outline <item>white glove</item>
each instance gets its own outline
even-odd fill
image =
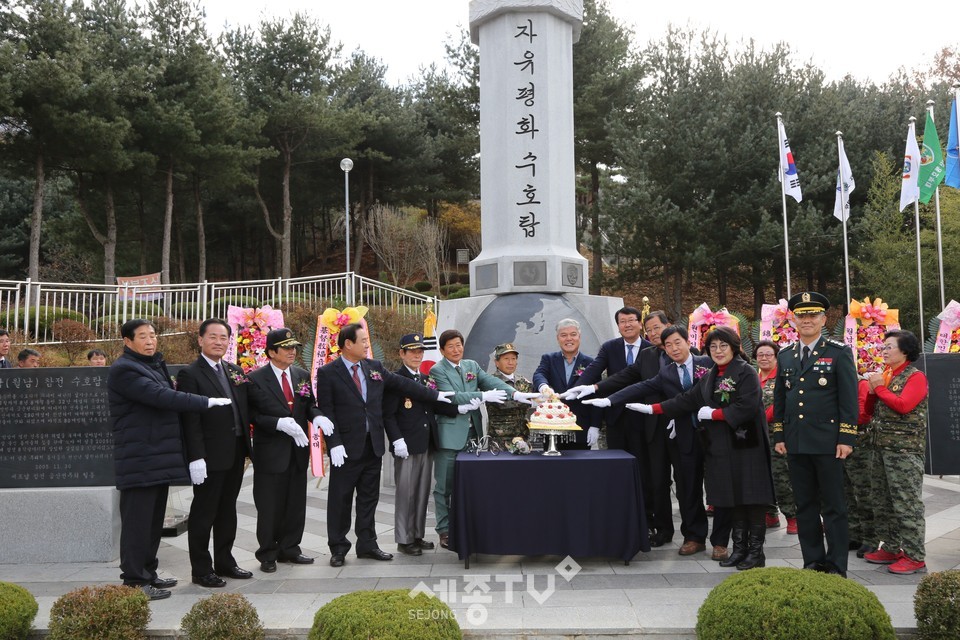
[[[314,418],[312,423],[314,427],[322,431],[323,435],[328,436],[332,435],[334,428],[333,422],[324,416],[318,416]]]
[[[344,445],[340,445],[332,448],[329,453],[330,455],[331,461],[334,467],[339,467],[344,464],[344,460],[348,457],[346,453]]]
[[[482,391],[482,401],[485,403],[494,403],[498,404],[503,403],[506,399],[506,392],[495,388],[494,390]]]
[[[611,406],[611,401],[607,398],[595,398],[593,399],[584,400],[583,403],[584,404],[590,405],[603,408]]]
[[[547,384],[541,384],[538,390],[543,396],[551,396],[555,394],[555,391]]]
[[[294,440],[294,444],[298,447],[306,447],[309,443],[308,439],[303,430],[292,417],[279,418],[277,425],[277,430],[282,432],[289,436]]]
[[[402,459],[405,459],[409,457],[408,449],[406,444],[404,438],[400,438],[392,442],[394,449],[394,455]]]
[[[457,409],[460,415],[465,415],[471,411],[479,409],[482,404],[481,399],[477,398],[473,398],[469,403],[458,405]]]
[[[598,441],[600,430],[596,427],[589,427],[587,435],[587,445],[591,447],[597,443]]]
[[[203,458],[189,462],[189,471],[191,482],[195,485],[202,484],[207,477],[207,469],[205,461]]]
[[[673,439],[676,437],[676,433],[675,420],[671,419],[667,425],[666,428],[669,433],[668,439]]]
[[[450,391],[439,391],[437,400],[438,402],[451,403],[450,399],[456,392]]]
[[[514,401],[515,401],[534,406],[537,404],[536,399],[540,397],[540,393],[535,393],[515,392],[512,397]]]
[[[625,406],[627,409],[639,412],[644,414],[653,415],[653,409],[652,405],[640,403],[627,403]]]
[[[208,398],[208,409],[213,407],[220,406],[226,406],[231,404],[233,400],[226,398]]]
[[[698,411],[697,416],[698,420],[712,420],[712,417],[714,409],[707,406],[702,406]]]
[[[570,388],[559,396],[565,400],[570,400],[581,399],[594,394],[596,390],[594,385],[581,385]]]

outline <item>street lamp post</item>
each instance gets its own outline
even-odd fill
[[[346,292],[346,301],[348,305],[352,305],[352,294],[353,288],[352,276],[350,276],[350,217],[349,194],[349,173],[352,169],[354,165],[353,161],[349,158],[343,158],[340,163],[340,167],[344,174],[345,185],[344,189],[345,199],[345,217],[346,249],[345,274],[350,279]]]

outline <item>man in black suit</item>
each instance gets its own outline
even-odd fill
[[[303,555],[300,548],[305,522],[306,500],[306,473],[309,456],[309,422],[322,429],[328,422],[317,409],[308,372],[293,364],[300,344],[288,328],[271,330],[267,335],[266,351],[271,363],[252,372],[248,377],[253,386],[249,391],[253,418],[254,499],[258,514],[257,535],[259,546],[256,554],[261,570],[267,573],[275,572],[277,561],[311,565],[315,559]]]
[[[384,394],[383,405],[384,427],[388,433],[399,433],[407,447],[409,457],[400,457],[392,445],[391,449],[395,456],[395,538],[400,552],[419,557],[423,551],[435,548],[434,542],[424,541],[426,514],[432,479],[432,450],[435,444],[431,441],[437,426],[435,412],[453,417],[480,408],[480,400],[459,407],[446,403],[416,400],[402,393],[390,391]],[[420,334],[409,334],[401,337],[399,354],[402,364],[395,373],[420,385],[426,385],[427,376],[419,372],[425,348]]]
[[[237,527],[236,501],[241,487],[246,457],[249,453],[249,421],[247,395],[249,384],[240,366],[221,360],[232,344],[230,326],[221,319],[211,318],[200,324],[198,342],[202,354],[195,362],[180,371],[177,378],[177,390],[204,396],[222,396],[233,400],[229,406],[215,407],[203,413],[184,413],[181,417],[194,497],[190,507],[188,543],[193,583],[212,588],[225,586],[224,576],[237,579],[251,579],[252,573],[239,567],[232,553]],[[214,544],[214,560],[208,550],[212,529]]]
[[[677,481],[677,494],[681,517],[681,530],[685,541],[679,551],[680,555],[690,555],[705,550],[708,523],[703,500],[704,454],[696,431],[697,423],[695,413],[676,418],[669,437],[668,453],[675,460],[674,467],[681,469]],[[662,343],[671,362],[663,366],[655,377],[625,388],[609,397],[583,401],[583,403],[601,407],[638,401],[652,392],[669,399],[692,387],[695,381],[707,373],[714,363],[708,356],[695,356],[691,353],[688,334],[685,328],[675,325],[665,329],[661,334]],[[715,515],[713,543],[722,549],[722,557],[716,559],[725,559],[730,527],[726,512]]]
[[[642,337],[641,312],[634,307],[623,307],[614,313],[620,337],[608,341],[603,344],[594,360],[581,375],[579,381],[579,385],[592,385],[600,382],[604,372],[610,377],[637,362],[640,352],[652,344]],[[607,449],[624,449],[639,459],[643,458],[643,442],[642,417],[635,412],[625,411],[622,406],[613,406],[603,412],[607,428]]]
[[[620,421],[626,436],[627,450],[639,459],[648,521],[652,529],[650,537],[651,546],[659,547],[671,541],[675,532],[670,488],[671,482],[671,458],[668,451],[668,420],[662,416],[641,414],[624,410],[614,413],[620,406],[612,406],[604,412],[608,420],[608,448],[615,448],[616,439],[611,437],[611,422]],[[661,333],[670,323],[664,311],[652,311],[643,318],[643,327],[649,346],[643,349],[633,363],[626,366],[604,380],[572,388],[562,396],[566,399],[578,397],[584,398],[595,393],[602,398],[638,382],[656,377],[662,366],[671,361],[662,347]],[[667,399],[652,391],[642,402],[653,404]],[[628,421],[631,416],[636,416],[637,422]],[[678,468],[673,472],[679,476]]]
[[[341,567],[352,544],[346,536],[350,529],[352,506],[356,492],[356,515],[357,557],[384,561],[392,560],[393,556],[381,550],[376,542],[375,513],[379,498],[382,455],[385,451],[384,436],[385,429],[397,457],[406,458],[410,454],[405,440],[394,424],[384,424],[383,403],[385,390],[393,391],[415,400],[432,402],[449,397],[453,392],[437,392],[411,380],[389,372],[378,361],[365,358],[369,348],[369,336],[361,324],[348,324],[339,331],[337,342],[341,357],[319,369],[317,373],[317,394],[320,411],[332,421],[332,428],[323,429],[332,464],[328,494],[327,527],[332,567]]]

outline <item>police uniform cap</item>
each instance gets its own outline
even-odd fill
[[[282,347],[292,347],[301,346],[301,343],[297,341],[292,332],[288,328],[273,329],[267,334],[266,345],[266,350],[275,350]]]
[[[789,309],[796,314],[811,314],[824,312],[830,307],[830,303],[827,297],[817,292],[807,291],[796,294],[789,299],[788,304]]]
[[[503,355],[507,353],[513,353],[519,355],[519,351],[516,349],[512,343],[503,343],[495,347],[495,351],[494,353],[495,359],[499,359]]]
[[[405,334],[400,340],[400,348],[404,350],[425,350],[425,346],[422,340],[422,335],[414,333],[415,334]]]

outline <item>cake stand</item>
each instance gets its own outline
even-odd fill
[[[546,437],[547,441],[542,455],[547,456],[560,456],[563,454],[556,448],[556,440],[558,436],[575,436],[575,432],[583,430],[579,427],[560,429],[547,429],[540,427],[534,427],[528,424],[529,429],[531,434],[540,434]]]

